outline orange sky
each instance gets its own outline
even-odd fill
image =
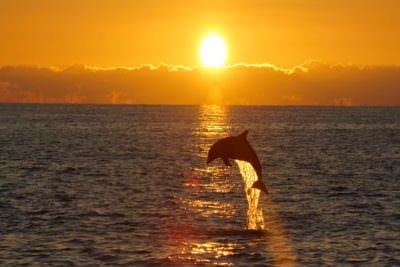
[[[229,48],[228,64],[240,63],[271,63],[279,66],[290,67],[311,59],[335,62],[382,65],[400,65],[400,0],[254,0],[238,1],[234,0],[220,1],[179,1],[83,0],[0,0],[0,66],[8,65],[29,64],[45,66],[68,66],[74,64],[107,67],[165,63],[192,66],[200,64],[198,53],[198,46],[204,36],[211,32],[217,32],[225,38]]]
[[[400,105],[400,0],[255,0],[197,1],[175,0],[171,1],[97,0],[0,0],[0,102],[128,103],[145,104],[245,104],[270,105]],[[217,33],[224,38],[228,46],[228,58],[224,68],[218,70],[200,69],[199,44],[210,33]]]

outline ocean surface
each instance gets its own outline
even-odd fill
[[[0,266],[277,266],[400,266],[400,107],[357,107],[155,106],[0,104]],[[227,169],[220,159],[205,165],[208,149],[219,138],[238,134],[249,129],[248,139],[258,154],[263,168],[263,179],[269,190],[269,195],[260,194],[259,205],[263,212],[264,230],[247,230],[247,202],[240,166],[236,164]]]

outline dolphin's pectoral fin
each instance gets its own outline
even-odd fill
[[[265,185],[261,180],[257,180],[253,185],[252,188],[255,188],[260,190],[267,194],[268,194],[268,191]]]
[[[226,166],[227,166],[231,167],[232,165],[229,160],[228,158],[222,158]]]

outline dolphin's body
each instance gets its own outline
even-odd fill
[[[229,159],[235,159],[245,161],[250,163],[254,169],[257,175],[257,180],[252,187],[256,188],[263,191],[263,192],[268,193],[268,191],[266,187],[262,181],[262,170],[260,162],[254,150],[251,146],[247,140],[248,131],[247,130],[237,136],[233,136],[221,139],[214,143],[210,149],[208,153],[207,164],[208,164],[217,158],[222,158],[226,166],[231,166]]]

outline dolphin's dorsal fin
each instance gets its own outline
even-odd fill
[[[246,140],[247,140],[248,130],[243,131],[239,136],[237,137],[242,138]]]

